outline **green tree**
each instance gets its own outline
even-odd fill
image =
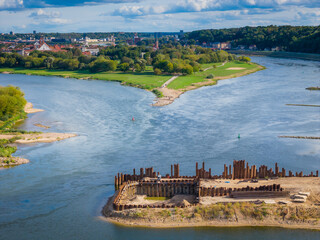
[[[127,72],[130,68],[130,67],[129,63],[121,63],[118,67],[120,71]]]

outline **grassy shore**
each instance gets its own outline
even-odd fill
[[[212,85],[216,84],[218,80],[223,79],[236,77],[251,73],[255,71],[261,70],[261,66],[257,64],[253,63],[246,63],[238,61],[231,61],[233,62],[228,62],[222,66],[218,67],[219,65],[215,68],[207,69],[209,70],[197,72],[192,75],[182,76],[176,79],[168,85],[168,88],[178,90],[189,90],[188,87],[193,86],[200,83],[208,83],[204,85]],[[206,65],[202,66],[203,69],[210,66]],[[211,73],[214,76],[211,80],[210,78]]]
[[[4,68],[0,68],[0,73],[26,74],[28,75],[55,76],[67,78],[86,79],[92,79],[121,82],[121,84],[145,89],[153,92],[157,96],[158,100],[153,106],[163,106],[171,103],[184,92],[198,88],[202,86],[215,85],[218,80],[233,78],[245,75],[264,69],[264,67],[254,63],[248,63],[237,61],[230,61],[232,62],[203,64],[201,66],[202,70],[191,75],[177,77],[172,82],[172,75],[155,75],[152,71],[152,66],[146,66],[146,71],[142,73],[130,72],[125,73],[121,72],[113,72],[91,73],[86,70],[67,71],[43,69]],[[168,80],[170,80],[165,88],[163,86]]]
[[[67,78],[86,79],[92,79],[112,81],[117,81],[122,83],[122,84],[141,88],[149,90],[159,87],[171,77],[170,75],[155,75],[150,68],[147,68],[147,71],[140,73],[130,72],[126,73],[120,72],[113,72],[91,73],[87,70],[65,71],[60,70],[38,69],[11,68],[0,68],[0,73],[26,74],[27,75],[51,76],[55,76]]]

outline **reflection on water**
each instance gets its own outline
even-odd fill
[[[251,164],[266,164],[272,166],[276,161],[282,167],[296,171],[313,171],[320,168],[320,155],[319,144],[316,140],[278,139],[278,135],[295,135],[320,136],[319,108],[286,106],[287,103],[310,104],[319,104],[320,100],[317,91],[305,91],[306,87],[319,85],[318,75],[319,63],[309,61],[255,57],[254,60],[266,66],[268,69],[240,78],[220,81],[218,85],[199,89],[184,94],[171,105],[159,108],[150,106],[154,98],[152,94],[144,90],[122,86],[119,83],[21,75],[0,75],[0,85],[10,84],[19,86],[25,91],[27,100],[45,111],[29,115],[28,119],[19,127],[29,130],[78,133],[78,137],[50,144],[46,143],[20,146],[16,155],[29,159],[31,163],[0,171],[0,239],[180,239],[239,239],[240,235],[247,239],[314,239],[319,236],[319,232],[268,228],[240,228],[224,229],[218,228],[164,229],[124,228],[98,220],[102,206],[113,192],[113,175],[117,172],[131,172],[133,168],[153,166],[162,173],[169,173],[169,164],[180,163],[182,174],[194,174],[195,161],[203,161],[217,172],[222,172],[223,163],[231,164],[234,159],[246,159]],[[39,123],[52,128],[46,130],[33,125]],[[241,139],[236,138],[241,133]]]

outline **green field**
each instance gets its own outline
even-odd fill
[[[235,74],[240,74],[245,71],[250,70],[254,70],[256,67],[258,70],[258,65],[253,63],[246,63],[237,61],[233,61],[227,63],[223,66],[206,70],[208,71],[197,72],[191,75],[178,77],[178,78],[171,82],[168,86],[168,88],[179,90],[177,89],[183,89],[195,83],[203,82],[208,80],[206,77],[211,74],[215,75],[213,80],[211,84],[216,84],[217,79],[215,79],[215,78],[231,76],[230,77],[234,77]],[[243,68],[245,69],[237,70],[226,70],[229,68],[233,68],[231,67]],[[204,69],[211,65],[211,66],[214,64],[203,64],[201,69]],[[219,66],[223,63],[220,63],[216,65]]]
[[[0,72],[8,72],[18,74],[36,75],[45,76],[54,76],[74,78],[81,79],[86,79],[86,78],[102,80],[113,81],[118,81],[123,83],[123,84],[137,87],[150,90],[159,87],[171,77],[170,75],[155,75],[152,71],[152,69],[148,68],[147,71],[140,73],[136,73],[128,72],[130,73],[116,72],[89,73],[91,72],[83,70],[69,71],[54,70],[42,69],[34,69],[12,68],[0,68]]]
[[[55,76],[67,78],[86,79],[93,79],[111,81],[118,81],[125,85],[137,87],[149,90],[152,90],[159,87],[172,77],[171,75],[155,75],[152,70],[152,66],[147,66],[146,71],[141,73],[131,72],[126,73],[122,72],[110,72],[92,73],[87,70],[64,71],[62,70],[36,69],[12,68],[0,68],[0,72],[8,72],[18,74],[36,75],[45,76]],[[236,61],[228,62],[223,66],[220,65],[223,63],[218,63],[202,64],[201,66],[202,70],[215,65],[218,67],[209,69],[206,71],[197,72],[191,75],[181,76],[176,79],[169,84],[167,88],[176,89],[183,89],[196,83],[208,81],[207,76],[213,73],[214,77],[211,84],[215,84],[220,77],[234,77],[243,72],[249,70],[254,70],[258,65],[251,63],[247,63]],[[240,70],[226,70],[232,67],[236,67],[245,68]]]

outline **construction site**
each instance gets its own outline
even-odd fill
[[[179,164],[171,165],[171,170],[170,174],[161,175],[152,168],[140,168],[139,175],[134,168],[132,174],[128,174],[118,173],[115,177],[115,188],[116,192],[112,199],[112,206],[113,210],[118,211],[135,208],[167,208],[184,207],[225,202],[258,201],[263,201],[267,203],[279,203],[283,204],[296,203],[305,203],[311,192],[320,193],[319,171],[316,171],[306,175],[301,172],[293,172],[279,167],[276,162],[274,170],[264,165],[258,167],[255,165],[250,166],[243,160],[233,161],[233,165],[224,165],[224,170],[221,175],[213,175],[211,169],[205,170],[205,162],[201,167],[196,163],[194,176],[181,176]]]

